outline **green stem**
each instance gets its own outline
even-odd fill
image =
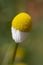
[[[12,62],[12,64],[15,60],[16,54],[19,43],[16,43],[14,52]]]

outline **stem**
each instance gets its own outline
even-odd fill
[[[16,54],[19,43],[16,43],[14,52],[12,62],[12,64],[15,60]]]

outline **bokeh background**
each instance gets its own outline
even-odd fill
[[[23,63],[21,62],[26,63],[29,65],[43,65],[43,0],[0,0],[0,65],[8,65],[9,62],[11,62],[13,56],[14,46],[15,48],[15,43],[12,38],[11,35],[11,23],[14,16],[20,12],[24,11],[30,14],[32,18],[32,22],[33,28],[32,26],[32,31],[29,36],[28,40],[27,40],[21,44],[19,44],[19,48],[23,48],[20,50],[19,50],[18,54],[17,52],[17,57],[15,63],[21,63],[19,62]],[[20,51],[24,49],[25,54],[24,55],[23,50],[22,53]],[[20,60],[21,59],[23,60]],[[4,64],[5,63],[7,64]]]

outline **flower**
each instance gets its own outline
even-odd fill
[[[19,47],[21,48],[18,47],[16,55],[16,59],[23,59],[25,56],[25,52],[24,48]]]
[[[16,40],[14,41],[18,43],[19,42],[23,42],[27,37],[32,28],[32,24],[31,17],[30,15],[24,12],[22,12],[20,13],[17,15],[16,15],[12,21],[12,25],[11,29],[12,35],[13,40]]]

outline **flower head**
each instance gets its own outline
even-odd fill
[[[31,17],[30,15],[24,12],[22,12],[20,13],[14,17],[13,22],[12,20],[12,25],[11,29],[12,31],[12,35],[13,39],[17,42],[21,42],[25,40],[28,35],[28,32],[30,32],[32,28],[32,24]]]

